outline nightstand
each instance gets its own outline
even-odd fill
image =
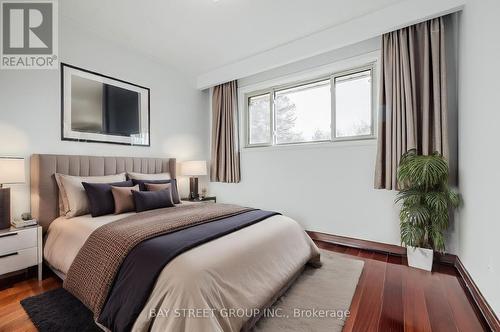
[[[38,280],[42,280],[42,226],[30,226],[32,227],[18,228],[20,229],[12,227],[7,229],[0,230],[0,275],[20,270],[37,265],[38,267]]]
[[[206,196],[208,197],[200,198],[192,200],[188,198],[184,198],[180,199],[183,201],[192,202],[199,202],[214,201],[212,202],[216,203],[216,196]]]

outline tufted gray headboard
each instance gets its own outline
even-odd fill
[[[58,188],[56,183],[54,174],[57,173],[78,176],[94,176],[111,175],[129,171],[132,172],[147,173],[151,174],[169,172],[172,179],[176,179],[176,158],[152,158],[118,157],[85,156],[75,155],[35,154],[31,156],[31,212],[34,218],[36,218],[45,231],[53,220],[59,216],[58,193]]]

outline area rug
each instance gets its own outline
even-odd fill
[[[270,308],[262,312],[263,316],[257,323],[254,330],[259,332],[312,331],[326,331],[333,332],[342,331],[343,326],[349,314],[349,308],[363,268],[364,261],[352,259],[345,256],[327,251],[321,250],[323,266],[319,269],[307,267],[283,296]],[[40,332],[77,331],[91,332],[96,331],[101,331],[93,321],[91,312],[73,296],[62,288],[58,288],[39,295],[24,299],[20,302]]]
[[[360,277],[363,269],[364,261],[352,259],[346,256],[321,249],[321,260],[324,264],[319,270],[308,266],[291,287],[273,306],[268,313],[264,312],[264,317],[257,322],[254,331],[263,332],[293,332],[318,331],[338,332],[342,331],[345,321],[349,316],[349,309]]]
[[[59,288],[31,297],[22,300],[21,304],[34,324],[40,332],[47,332],[51,331],[55,332],[64,331],[103,332],[94,322],[93,316],[90,310],[85,307],[78,299],[62,288]]]

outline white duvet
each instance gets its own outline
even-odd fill
[[[300,226],[293,220],[285,216],[277,215],[192,249],[176,257],[163,269],[149,298],[141,313],[134,324],[133,331],[240,331],[246,321],[252,318],[249,313],[255,312],[270,301],[276,293],[280,291],[308,261],[319,259],[319,251]],[[94,218],[88,215],[67,219],[62,216],[51,223],[45,243],[44,257],[49,264],[64,275],[69,269],[78,252],[93,231],[104,224],[126,217],[130,214],[111,215]]]

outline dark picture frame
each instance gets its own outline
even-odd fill
[[[66,141],[71,141],[101,143],[150,147],[150,89],[146,87],[136,84],[71,65],[66,63],[61,63],[60,67],[61,87],[61,140]],[[75,122],[71,119],[75,114],[72,109],[73,104],[72,80],[81,79],[92,84],[100,84],[103,86],[104,94],[109,95],[117,94],[121,96],[118,105],[114,105],[114,112],[112,112],[112,119],[107,127],[112,127],[113,130],[108,131],[89,129],[83,129],[75,128]],[[129,112],[125,109],[123,114],[125,119],[119,119],[124,104],[127,100],[131,102],[134,107],[129,107]],[[127,118],[130,118],[131,113],[135,120],[127,122]],[[101,108],[108,109],[103,106],[105,102],[101,100]],[[100,114],[104,117],[109,118],[109,114]],[[131,130],[138,133],[126,134]],[[123,127],[127,128],[125,131]]]

